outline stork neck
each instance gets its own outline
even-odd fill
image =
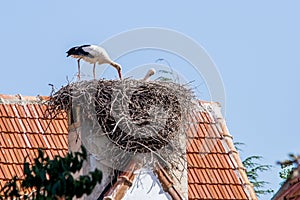
[[[151,73],[147,73],[145,77],[143,79],[144,81],[148,81],[151,75],[149,74]]]
[[[110,61],[110,64],[118,70],[121,70],[121,65],[113,61]]]

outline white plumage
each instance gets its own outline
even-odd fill
[[[93,73],[94,79],[96,78],[95,69],[96,63],[100,64],[99,65],[107,63],[117,69],[118,73],[120,79],[122,79],[122,70],[121,65],[111,60],[109,56],[105,50],[101,47],[94,45],[81,45],[83,46],[79,46],[73,47],[66,52],[67,53],[67,57],[70,56],[77,59],[78,63],[78,79],[80,79],[80,61],[81,59],[89,63],[94,64],[93,69]]]

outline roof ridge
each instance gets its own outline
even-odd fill
[[[49,100],[50,97],[48,96],[43,96],[39,95],[35,96],[22,96],[21,94],[11,95],[0,94],[0,104],[29,104],[27,103],[34,104],[41,104],[48,100]]]
[[[127,191],[132,185],[134,178],[135,180],[136,174],[134,173],[138,168],[139,170],[139,167],[137,163],[133,161],[130,161],[126,167],[117,177],[117,179],[115,183],[113,183],[106,193],[105,193],[103,198],[104,200],[121,199],[123,198]]]
[[[155,165],[154,172],[156,175],[162,186],[163,190],[169,194],[172,198],[174,200],[182,200],[183,198],[181,192],[174,186],[174,182],[172,178],[170,176],[166,170],[166,169],[163,168],[159,162],[156,162]]]
[[[41,103],[48,100],[51,97],[42,95],[30,96],[24,96],[20,94],[11,95],[1,94],[0,95],[0,104],[16,104],[21,103],[19,104],[26,103]],[[199,103],[196,105],[199,105],[201,110],[204,109],[206,112],[212,106],[220,106],[220,103],[218,102],[209,101],[201,100],[195,100]]]
[[[139,164],[135,161],[132,160],[127,166],[123,172],[122,171],[120,175],[118,175],[117,180],[107,192],[105,193],[104,200],[121,199],[125,196],[126,193],[132,185],[133,182],[136,177],[136,173],[140,170],[143,170],[143,168],[140,168]],[[158,180],[162,186],[163,190],[170,195],[173,199],[177,200],[181,200],[182,199],[181,195],[178,190],[174,186],[174,182],[167,172],[165,170],[160,164],[161,163],[156,163],[154,170],[150,170],[151,173],[156,174],[156,176]]]

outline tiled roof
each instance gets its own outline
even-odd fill
[[[189,133],[189,143],[187,147],[188,173],[188,198],[190,199],[257,199],[246,175],[244,166],[242,164],[238,153],[233,144],[232,138],[227,129],[223,118],[220,112],[220,106],[216,103],[200,102],[200,107],[198,111],[195,110],[191,115],[193,121]]]
[[[298,168],[294,169],[292,175],[282,186],[272,199],[273,200],[300,200],[300,166],[299,164]]]
[[[225,121],[220,113],[220,108],[218,104],[201,102],[198,110],[191,114],[191,118],[194,122],[189,131],[189,140],[187,148],[188,190],[188,197],[190,200],[195,199],[257,199],[249,182],[238,154],[233,144],[232,139],[226,127]],[[50,157],[57,155],[65,155],[68,150],[68,126],[66,113],[61,114],[52,119],[45,114],[47,107],[44,103],[47,97],[23,97],[19,95],[13,96],[0,95],[0,187],[15,175],[20,177],[22,173],[23,163],[26,157],[30,160],[37,155],[37,148],[43,148]],[[130,182],[134,176],[131,174],[125,174],[117,183],[126,189],[130,186]],[[167,174],[163,171],[159,171],[162,179],[173,181],[168,179]],[[128,180],[123,179],[129,176]],[[113,194],[109,192],[108,196]]]
[[[44,149],[47,155],[49,155],[51,159],[56,155],[64,156],[68,150],[68,128],[66,114],[61,114],[52,119],[46,114],[47,107],[44,103],[47,97],[23,97],[19,95],[14,96],[0,95],[0,188],[15,175],[20,178],[22,178],[24,161],[32,161],[37,155],[38,148]]]

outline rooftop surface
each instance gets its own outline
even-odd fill
[[[47,105],[44,103],[46,98],[40,97],[26,97],[14,96],[0,95],[0,173],[0,186],[2,186],[15,175],[20,178],[22,178],[23,170],[23,164],[25,160],[32,162],[33,158],[37,157],[38,148],[44,149],[46,154],[52,158],[57,155],[64,156],[68,151],[68,126],[65,112],[53,118],[46,115]]]
[[[191,118],[194,122],[190,128],[188,134],[189,135],[187,149],[188,191],[188,199],[257,199],[249,182],[238,154],[233,144],[232,138],[226,127],[225,121],[220,112],[220,107],[218,103],[204,102],[200,102],[199,109],[191,113]],[[68,151],[68,131],[67,114],[64,112],[54,117],[49,116],[47,113],[46,97],[23,97],[19,95],[12,96],[4,95],[0,95],[0,183],[1,187],[15,175],[22,179],[23,167],[23,163],[26,159],[31,162],[37,155],[38,148],[44,149],[47,155],[53,158],[56,155],[64,156]]]

